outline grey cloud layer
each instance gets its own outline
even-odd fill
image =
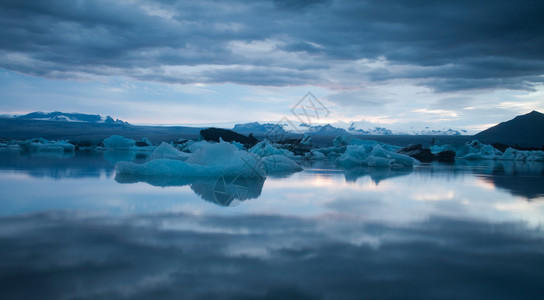
[[[9,0],[0,3],[0,67],[32,75],[66,78],[81,75],[123,75],[143,80],[186,83],[199,82],[281,86],[308,84],[330,84],[331,78],[351,77],[352,82],[388,80],[398,78],[412,78],[439,91],[479,88],[533,89],[535,83],[542,82],[544,73],[544,17],[544,4],[540,1],[405,1],[401,0],[379,1],[273,1],[226,1],[220,2],[200,1],[196,3],[171,1],[66,1],[56,0],[28,2]],[[373,60],[384,56],[390,64],[386,67],[370,71],[334,67],[364,59]],[[409,66],[399,71],[395,66]]]

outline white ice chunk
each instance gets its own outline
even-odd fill
[[[518,150],[511,148],[507,148],[501,157],[497,159],[504,160],[529,161],[544,161],[544,151],[537,150],[535,151]]]
[[[134,146],[136,142],[134,140],[126,138],[122,136],[116,135],[112,135],[111,137],[107,138],[103,141],[105,147],[109,149],[126,150],[130,149],[130,147]]]
[[[205,140],[199,141],[195,141],[189,140],[182,148],[183,151],[188,151],[192,153],[194,153],[212,144],[216,144],[214,142],[210,142]]]
[[[471,160],[492,160],[500,158],[503,154],[502,152],[497,149],[496,149],[490,145],[478,145],[478,148],[473,148],[480,150],[477,152],[470,153],[464,156],[463,158]]]
[[[419,161],[411,157],[384,149],[381,145],[375,144],[374,146],[368,145],[348,145],[344,154],[337,158],[336,162],[340,165],[349,167],[360,166],[387,167],[392,166],[412,166],[420,163]]]
[[[511,148],[507,148],[504,153],[490,145],[484,144],[476,140],[474,140],[460,146],[446,145],[431,147],[433,154],[444,150],[452,150],[456,152],[456,157],[471,160],[503,160],[526,161],[544,161],[544,151],[536,150],[518,150]]]
[[[272,155],[261,158],[267,173],[282,172],[296,172],[304,170],[301,166],[291,159],[285,156],[281,155]]]
[[[328,157],[326,155],[318,150],[312,150],[304,155],[306,159],[317,160],[324,160]]]
[[[164,158],[170,159],[181,160],[186,160],[191,154],[183,152],[175,148],[175,147],[168,143],[162,142],[153,152],[150,156],[150,160]]]
[[[286,149],[281,149],[277,148],[271,143],[267,140],[266,139],[258,143],[249,150],[249,152],[258,155],[262,157],[264,157],[272,155],[281,155],[286,156],[292,158],[296,156],[293,153]]]
[[[365,164],[371,167],[391,167],[394,161],[393,159],[389,159],[384,157],[378,157],[373,155],[369,155],[366,159],[366,163]]]
[[[25,150],[43,152],[72,152],[75,150],[75,146],[66,141],[50,141],[46,139],[40,138],[36,138],[34,139],[30,139],[19,143],[20,147]]]
[[[349,135],[342,135],[344,136],[339,136],[334,139],[333,142],[334,147],[339,147],[351,145],[359,145],[370,146],[379,145],[383,148],[388,151],[396,151],[402,148],[402,147],[397,146],[384,143],[371,140],[362,140]]]
[[[260,157],[253,154],[238,149],[230,143],[221,142],[215,143],[202,144],[200,149],[196,151],[185,161],[164,158],[152,160],[143,164],[139,164],[128,162],[120,162],[116,164],[117,173],[126,174],[131,174],[149,176],[188,176],[193,177],[226,176],[263,177],[267,175]]]

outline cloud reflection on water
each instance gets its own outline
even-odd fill
[[[522,223],[491,223],[474,220],[433,217],[404,226],[332,217],[307,218],[276,215],[230,215],[162,214],[121,218],[79,217],[69,214],[42,213],[0,219],[0,298],[5,299],[251,299],[381,299],[387,298],[418,299],[539,299],[544,291],[541,279],[544,275],[544,237],[540,229],[533,229]]]

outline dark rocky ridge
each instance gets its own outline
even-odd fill
[[[533,148],[542,148],[544,145],[544,114],[536,111],[533,111],[527,114],[518,116],[511,120],[499,124],[483,131],[475,135],[474,138],[484,143],[491,144],[498,143],[510,146]]]

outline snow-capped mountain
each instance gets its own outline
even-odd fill
[[[103,117],[99,115],[95,115],[79,113],[49,112],[51,113],[37,112],[33,112],[25,115],[16,116],[14,117],[18,119],[31,120],[52,121],[75,122],[94,123],[129,124],[119,119],[115,120],[110,116]]]
[[[348,128],[348,132],[352,134],[365,135],[392,135],[393,133],[392,131],[383,127],[375,127],[374,129],[370,129],[366,130],[356,128],[354,123],[351,123],[350,127]]]
[[[467,132],[466,130],[462,130],[460,131],[451,129],[443,130],[437,130],[431,129],[427,126],[425,129],[418,131],[414,131],[413,134],[418,135],[441,135],[456,136],[464,134],[468,133]]]
[[[282,126],[278,124],[273,124],[269,123],[261,124],[257,122],[251,122],[253,123],[237,124],[234,126],[233,131],[243,134],[253,133],[254,134],[266,134],[270,133],[275,134],[285,134],[286,132]]]
[[[306,132],[312,135],[333,135],[338,136],[342,135],[346,135],[349,133],[344,129],[335,127],[329,124],[323,125],[317,125],[313,126],[306,124],[302,123],[304,124],[300,124],[300,127],[303,127]]]
[[[311,135],[319,135],[338,136],[351,134],[354,135],[440,135],[455,136],[467,134],[467,130],[461,130],[447,129],[437,130],[427,127],[422,130],[398,131],[393,131],[384,127],[378,127],[363,129],[357,128],[356,122],[352,122],[347,129],[336,127],[330,124],[322,125],[313,125],[303,123],[299,124],[299,130],[289,130],[287,125],[267,123],[263,124],[256,122],[240,124],[234,126],[233,131],[243,134],[247,134],[251,133],[256,134],[268,134],[272,133],[276,134],[299,133],[307,133]]]

